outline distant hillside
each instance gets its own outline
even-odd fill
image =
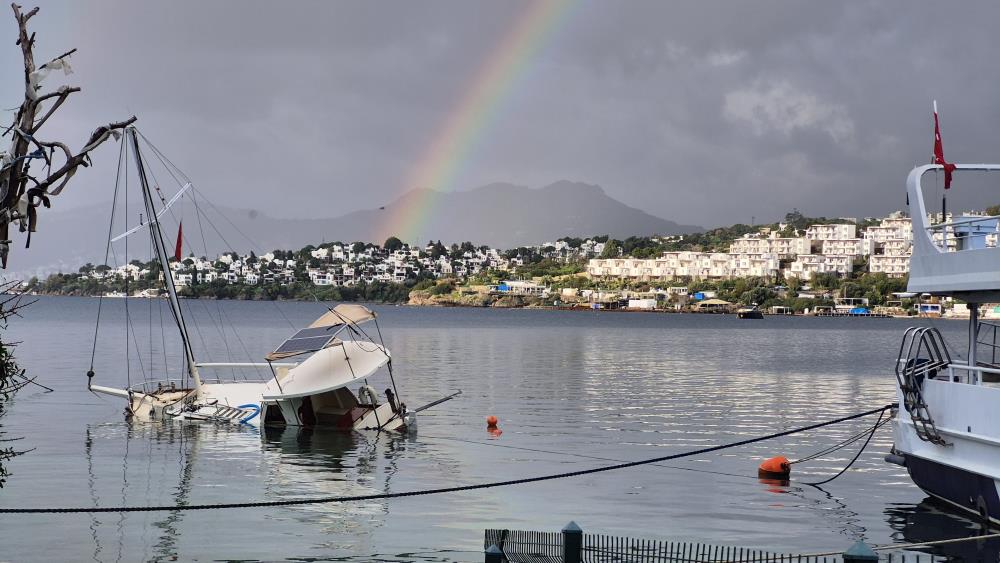
[[[381,243],[390,236],[398,235],[395,225],[384,225],[388,218],[404,215],[414,209],[423,214],[421,240],[407,242],[423,243],[431,239],[447,243],[467,241],[503,249],[552,241],[565,236],[581,237],[605,234],[621,239],[631,236],[701,232],[701,227],[674,223],[628,206],[609,196],[599,186],[561,181],[538,189],[498,183],[467,191],[445,193],[414,189],[381,209],[363,210],[328,219],[284,219],[272,217],[255,210],[208,209],[202,222],[210,255],[230,249],[242,252],[251,250],[296,249],[325,241],[360,241]],[[32,236],[32,249],[24,251],[22,237],[15,235],[10,272],[21,277],[59,271],[73,271],[86,262],[102,264],[107,233],[108,203],[65,211],[45,210],[40,214],[39,231]],[[194,212],[179,210],[183,217],[187,240],[196,254],[205,253]],[[133,238],[144,250],[149,239]],[[163,228],[172,239],[174,225]],[[224,238],[233,248],[229,248],[220,238]]]
[[[409,208],[428,197],[433,198],[429,217],[423,219],[422,227],[426,231],[418,242],[422,243],[429,239],[451,242],[467,240],[497,248],[509,248],[539,243],[567,236],[577,237],[606,234],[619,239],[634,235],[675,234],[703,231],[701,227],[674,223],[628,206],[609,196],[599,186],[567,181],[560,181],[538,189],[502,183],[493,184],[469,191],[444,193],[427,190],[412,190],[381,210],[357,211],[339,219],[351,227],[348,232],[366,233],[364,240],[381,242],[389,236],[398,234],[389,227],[378,230],[369,227],[381,225],[385,213],[395,214],[398,207]]]

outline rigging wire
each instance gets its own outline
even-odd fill
[[[193,350],[186,328],[180,304],[176,299],[174,287],[167,287],[171,295],[171,312],[181,334],[184,351],[184,360],[188,367],[183,376],[183,384],[187,386],[187,376],[195,376],[194,357]],[[137,170],[144,196],[144,201],[147,212],[151,217],[155,217],[155,210],[148,184],[148,180],[144,165],[145,161],[140,153],[136,129],[132,128],[130,137],[137,162]],[[154,220],[150,222],[150,235],[158,249],[160,253],[165,253],[165,244],[160,224]],[[161,255],[161,261],[164,268],[169,268],[165,255]],[[166,280],[168,272],[163,272]]]
[[[111,212],[109,220],[108,237],[103,265],[108,268],[108,260],[111,249],[111,239],[113,235],[114,220],[119,190],[119,183],[125,151],[125,144],[123,141],[120,146],[120,151],[118,165],[116,172],[115,185]],[[93,372],[96,355],[96,350],[100,324],[103,300],[103,292],[100,294],[98,304],[97,319],[95,324],[94,337],[89,372]]]
[[[230,249],[234,248],[220,231],[216,225],[198,203],[198,198],[190,178],[137,129],[133,128],[134,137],[141,138],[150,149],[152,153],[175,182],[180,185],[184,182],[191,185],[192,199],[199,223],[200,232],[206,255],[208,250],[204,234],[203,218],[216,233],[219,237]],[[263,252],[261,247],[216,207],[212,201],[202,195],[200,199],[224,219],[229,225],[253,247]],[[141,164],[145,164],[152,178],[161,201],[165,201],[153,168],[149,166],[149,157],[135,151]],[[374,339],[353,322],[345,322],[349,330],[356,335],[362,335],[374,344]],[[244,352],[252,362],[252,357],[235,327],[231,324],[231,319],[226,319],[230,321],[230,327]],[[227,316],[219,303],[219,324],[222,325],[221,332],[228,351],[231,355],[225,335],[225,324],[221,318]],[[274,300],[272,302],[283,319],[294,329],[295,325],[288,318]],[[314,290],[307,286],[306,291],[318,302],[322,302]],[[393,388],[398,398],[398,390],[395,383],[390,365],[389,370]],[[204,345],[204,337],[196,323],[195,327]],[[342,317],[328,305],[324,303],[327,309]],[[255,366],[258,377],[262,377],[259,367]],[[173,210],[169,210],[172,218],[176,219]],[[382,352],[388,356],[383,343]],[[210,320],[215,323],[215,318],[209,315]],[[175,317],[178,313],[171,310]],[[162,230],[158,229],[160,233],[162,238]],[[358,344],[364,349],[363,344]]]
[[[233,249],[234,247],[230,244],[211,220],[201,209],[196,196],[195,195],[196,191],[190,179],[177,167],[158,151],[158,149],[143,136],[139,133],[148,146],[152,149],[153,153],[174,180],[180,185],[181,182],[171,170],[171,165],[178,172],[184,181],[192,185],[191,194],[192,192],[192,202],[198,219],[199,227],[199,232],[201,237],[206,258],[209,254],[202,221],[203,214],[204,218],[228,248]],[[253,358],[238,332],[223,310],[221,304],[217,302],[217,307],[219,314],[219,330],[231,362],[232,360],[232,353],[229,347],[227,339],[225,335],[225,328],[226,324],[221,318],[226,315],[230,329],[233,333],[250,363],[254,363]],[[296,328],[276,303],[273,304],[284,320],[289,324],[292,329]],[[253,366],[259,378],[264,378],[259,366]],[[151,175],[153,176],[154,182],[158,182],[155,176],[155,172],[149,166]],[[202,200],[206,202],[214,208],[210,201],[203,197]],[[259,250],[259,246],[250,240],[251,244]],[[209,313],[209,317],[215,324],[215,319]],[[172,210],[170,210],[171,217],[176,220]],[[235,380],[235,369],[233,369],[234,378]],[[242,378],[246,379],[245,374]],[[166,162],[170,162],[169,166]]]
[[[125,163],[124,190],[124,207],[122,215],[123,222],[127,224],[128,208],[128,198],[129,194],[128,185],[128,157],[126,153]],[[126,370],[128,389],[132,387],[131,379],[128,340],[129,333],[128,328],[128,322],[126,322],[125,334],[126,354]],[[128,300],[127,296],[128,288],[128,272],[127,268],[128,260],[128,240],[126,236],[124,247],[125,254],[124,259],[126,270],[125,281],[126,297],[124,302],[126,319],[128,319]],[[116,265],[118,263],[118,259],[113,247],[111,252],[115,258]],[[132,408],[130,403],[129,408]],[[123,140],[123,147],[125,143]]]
[[[188,176],[156,147],[152,142],[136,129],[138,134],[150,148],[155,156],[159,159],[164,168],[179,185],[181,180],[192,185],[192,198],[195,204],[195,209],[200,221],[201,214],[205,215],[205,219],[224,243],[232,252],[236,248],[226,239],[208,216],[197,203],[194,184]],[[206,197],[202,195],[202,200],[206,203],[231,226],[240,235],[254,248],[260,252],[264,252],[263,248],[241,230]],[[295,324],[290,321],[275,301],[271,301],[282,317],[293,329],[297,328]],[[309,290],[315,299],[315,294]]]
[[[136,356],[144,381],[149,381],[144,365],[141,350],[139,346],[135,328],[128,309],[127,298],[126,299],[126,329],[127,337],[129,332],[131,332],[132,342],[136,349]]]
[[[674,454],[580,470],[529,477],[465,485],[389,493],[341,496],[324,496],[309,498],[298,498],[268,501],[256,501],[210,504],[195,504],[99,507],[48,507],[30,508],[0,507],[0,514],[51,513],[65,514],[74,513],[115,512],[149,512],[274,507],[324,504],[415,497],[495,488],[583,476],[619,470],[705,454],[747,445],[804,432],[876,414],[884,415],[885,411],[895,407],[894,403],[880,407],[838,418],[761,436]]]
[[[157,298],[157,307],[159,319],[161,342],[161,349],[164,365],[164,379],[169,380],[169,366],[167,354],[167,349],[165,335],[163,313],[163,303]]]
[[[235,362],[232,351],[224,332],[221,316],[221,311],[218,320],[213,316],[207,304],[203,300],[199,299],[197,301],[201,302],[206,315],[212,322],[213,326],[219,334],[226,351],[226,356],[229,362]],[[237,379],[237,373],[235,368],[231,368],[231,372],[234,380]]]
[[[197,200],[192,189],[192,201],[198,225],[199,234],[202,241],[204,255],[207,261],[209,253],[200,211]],[[230,362],[234,362],[232,351],[224,332],[222,317],[222,304],[216,299],[216,308],[219,315],[217,326],[224,346],[226,350],[227,356]],[[206,304],[204,308],[210,319],[216,324],[215,320]],[[236,369],[233,367],[231,371],[234,379],[236,378]]]
[[[263,379],[264,377],[260,369],[260,366],[256,365],[256,362],[252,362],[252,356],[239,334],[234,328],[234,324],[224,309],[220,307],[219,311],[226,319],[233,333],[244,352],[254,365],[254,368],[259,378]]]
[[[189,177],[140,132],[136,128],[136,131],[143,139],[161,161],[172,176],[171,168],[186,182],[192,184],[192,193],[194,184]],[[220,216],[241,236],[254,248],[263,253],[264,248],[243,231],[227,216],[219,210],[211,200],[202,195],[202,199]],[[232,249],[233,247],[221,234],[211,221],[212,220],[206,218],[226,244]],[[307,287],[306,290],[317,302],[323,302],[313,290]],[[180,182],[174,175],[175,181]]]
[[[153,346],[153,301],[147,297],[148,305],[148,323],[149,345],[149,352],[150,374],[151,379],[155,380],[155,364]],[[150,241],[149,252],[150,257],[153,254],[152,241]],[[142,221],[142,214],[140,214],[140,224]],[[168,379],[165,375],[164,379]]]

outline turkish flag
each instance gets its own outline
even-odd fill
[[[179,225],[176,241],[175,251],[174,258],[177,262],[181,261],[182,255],[182,221]]]
[[[946,162],[944,158],[942,141],[940,132],[938,115],[935,101],[934,108],[935,138],[934,147],[934,164],[938,164],[943,166],[945,177],[944,186],[946,190],[951,188],[952,174],[956,167],[954,164]]]

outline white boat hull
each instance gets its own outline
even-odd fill
[[[165,387],[148,393],[93,386],[93,391],[129,398],[128,414],[136,420],[146,422],[171,420],[207,421],[249,425],[257,427],[265,424],[327,427],[345,430],[379,430],[396,431],[415,426],[415,415],[411,413],[399,414],[389,402],[374,405],[358,403],[355,395],[346,389],[339,390],[337,394],[352,402],[350,408],[344,409],[321,408],[311,414],[303,407],[306,400],[320,402],[319,398],[304,397],[263,399],[266,382],[233,382],[227,383],[203,384],[201,397],[196,398],[193,389],[180,389]]]
[[[928,379],[923,382],[922,393],[939,433],[948,444],[943,446],[919,439],[908,411],[901,407],[894,421],[895,451],[905,458],[905,465],[914,483],[928,494],[974,515],[1000,523],[1000,388]],[[898,401],[903,405],[903,398],[897,387]]]

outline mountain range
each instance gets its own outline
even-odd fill
[[[537,244],[567,236],[582,237],[607,234],[614,238],[659,234],[668,235],[703,231],[702,227],[678,224],[629,206],[613,198],[599,186],[562,180],[538,189],[499,182],[468,191],[444,192],[423,189],[411,190],[382,208],[356,211],[328,219],[290,219],[273,217],[256,210],[202,206],[202,220],[188,203],[170,209],[184,223],[185,240],[193,253],[213,255],[226,250],[263,252],[274,249],[298,249],[306,245],[332,241],[380,243],[397,234],[390,220],[402,217],[409,221],[418,220],[421,240],[407,241],[416,244],[438,239],[445,243],[468,241],[503,249]],[[72,272],[85,263],[103,264],[108,231],[109,202],[66,210],[39,210],[39,229],[32,237],[32,248],[24,250],[22,235],[14,235],[8,273],[17,277],[44,275],[55,271]],[[141,257],[148,260],[148,239],[134,234],[130,239],[132,258],[136,248],[142,248]],[[164,222],[164,233],[170,246],[177,223],[169,217]],[[115,252],[123,253],[122,243],[115,244]],[[116,226],[115,233],[126,230]]]

